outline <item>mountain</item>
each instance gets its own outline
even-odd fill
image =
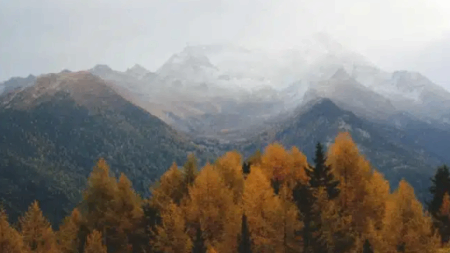
[[[17,89],[18,89],[31,86],[35,83],[36,79],[36,77],[30,74],[29,76],[25,78],[19,77],[14,77],[2,83],[0,83],[0,95],[3,93],[8,93]]]
[[[137,190],[146,195],[151,182],[158,177],[175,161],[179,163],[183,162],[189,152],[194,152],[204,161],[207,157],[208,151],[174,130],[158,118],[131,103],[116,92],[115,86],[85,71],[73,73],[48,74],[38,77],[35,85],[0,96],[0,154],[0,196],[2,204],[7,208],[12,219],[16,218],[35,198],[40,202],[44,212],[54,222],[60,220],[80,199],[80,191],[85,187],[86,179],[98,158],[103,156],[110,165],[112,170],[116,174],[123,172],[128,176]]]
[[[297,146],[306,154],[309,159],[313,158],[315,145],[319,141],[327,145],[333,142],[338,132],[343,131],[350,132],[359,149],[377,169],[384,173],[392,185],[396,185],[401,178],[405,178],[424,196],[429,180],[437,165],[442,163],[443,159],[432,152],[426,152],[421,144],[411,142],[414,133],[405,131],[386,125],[378,124],[357,116],[352,112],[342,109],[330,100],[321,98],[314,100],[299,108],[289,117],[281,121],[277,125],[238,145],[244,153],[248,155],[272,142],[279,142],[287,147]]]

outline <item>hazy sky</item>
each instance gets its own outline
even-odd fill
[[[251,46],[281,48],[293,45],[304,35],[312,32],[323,31],[329,33],[344,45],[367,56],[372,61],[387,69],[403,67],[402,57],[450,33],[450,1],[445,0],[265,0],[78,0],[0,0],[0,81],[11,77],[60,71],[65,68],[72,70],[88,69],[99,63],[104,63],[119,71],[138,63],[152,70],[156,70],[166,59],[189,43],[195,44],[202,43],[229,42]]]

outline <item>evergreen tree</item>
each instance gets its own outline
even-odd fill
[[[239,237],[238,238],[238,253],[252,253],[251,246],[251,241],[250,234],[247,221],[247,217],[244,213],[242,217],[241,233]]]
[[[96,230],[92,230],[94,231],[87,237],[87,241],[86,243],[84,252],[87,253],[107,253],[107,251],[106,246],[103,245],[102,240],[102,233]]]
[[[330,166],[326,164],[326,156],[324,152],[323,147],[319,141],[316,146],[315,156],[314,160],[315,166],[313,167],[309,165],[310,169],[306,171],[310,179],[310,186],[314,188],[323,187],[326,189],[329,197],[329,199],[333,199],[337,197],[339,193],[338,184],[339,186],[339,181],[335,179],[334,175],[331,170]]]
[[[436,174],[434,176],[431,180],[432,185],[429,190],[432,196],[431,201],[427,203],[428,205],[428,210],[433,218],[433,223],[434,227],[440,230],[442,239],[442,242],[446,242],[448,240],[446,236],[442,234],[442,229],[439,229],[443,227],[450,224],[444,224],[446,219],[441,215],[440,216],[440,211],[444,198],[445,194],[450,194],[450,173],[449,169],[445,164],[436,170]]]
[[[195,239],[193,244],[192,253],[206,253],[207,251],[207,249],[205,245],[205,240],[202,233],[200,226],[198,226],[196,232],[196,234]]]
[[[363,253],[374,253],[374,252],[370,243],[368,239],[366,239],[364,244],[363,247]]]

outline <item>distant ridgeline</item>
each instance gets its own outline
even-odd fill
[[[237,151],[229,152],[198,170],[197,159],[191,154],[181,170],[175,162],[151,188],[151,197],[147,199],[136,193],[126,175],[113,175],[105,159],[99,159],[91,173],[81,202],[61,224],[55,232],[39,208],[45,208],[45,203],[33,202],[16,226],[9,225],[7,215],[8,209],[0,211],[0,250],[7,253],[37,252],[41,253],[66,252],[104,253],[109,252],[169,252],[174,253],[201,252],[238,253],[261,252],[388,252],[407,252],[428,253],[445,252],[450,233],[450,175],[447,167],[441,167],[432,181],[432,198],[427,213],[415,196],[413,188],[403,179],[393,192],[382,174],[372,168],[370,163],[361,154],[348,133],[339,133],[326,153],[319,142],[316,147],[313,166],[308,163],[306,156],[295,147],[288,150],[276,143],[268,145],[262,154],[258,152],[245,161]]]

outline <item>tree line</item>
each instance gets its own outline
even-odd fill
[[[339,133],[326,152],[321,144],[317,143],[313,166],[309,164],[305,155],[296,146],[287,151],[282,145],[275,143],[267,146],[263,153],[257,152],[246,160],[236,151],[229,152],[199,170],[195,156],[189,154],[187,162],[180,168],[175,162],[151,189],[151,196],[146,200],[136,193],[127,177],[122,173],[118,179],[111,172],[105,160],[100,159],[94,167],[80,203],[55,231],[42,213],[37,202],[31,204],[28,211],[20,218],[18,224],[10,225],[5,210],[0,210],[0,253],[151,253],[235,253],[332,253],[336,252],[389,253],[427,253],[444,252],[450,239],[450,174],[447,166],[438,168],[430,189],[432,196],[427,212],[416,198],[412,187],[403,179],[396,190],[391,191],[389,184],[360,152],[348,133]]]

